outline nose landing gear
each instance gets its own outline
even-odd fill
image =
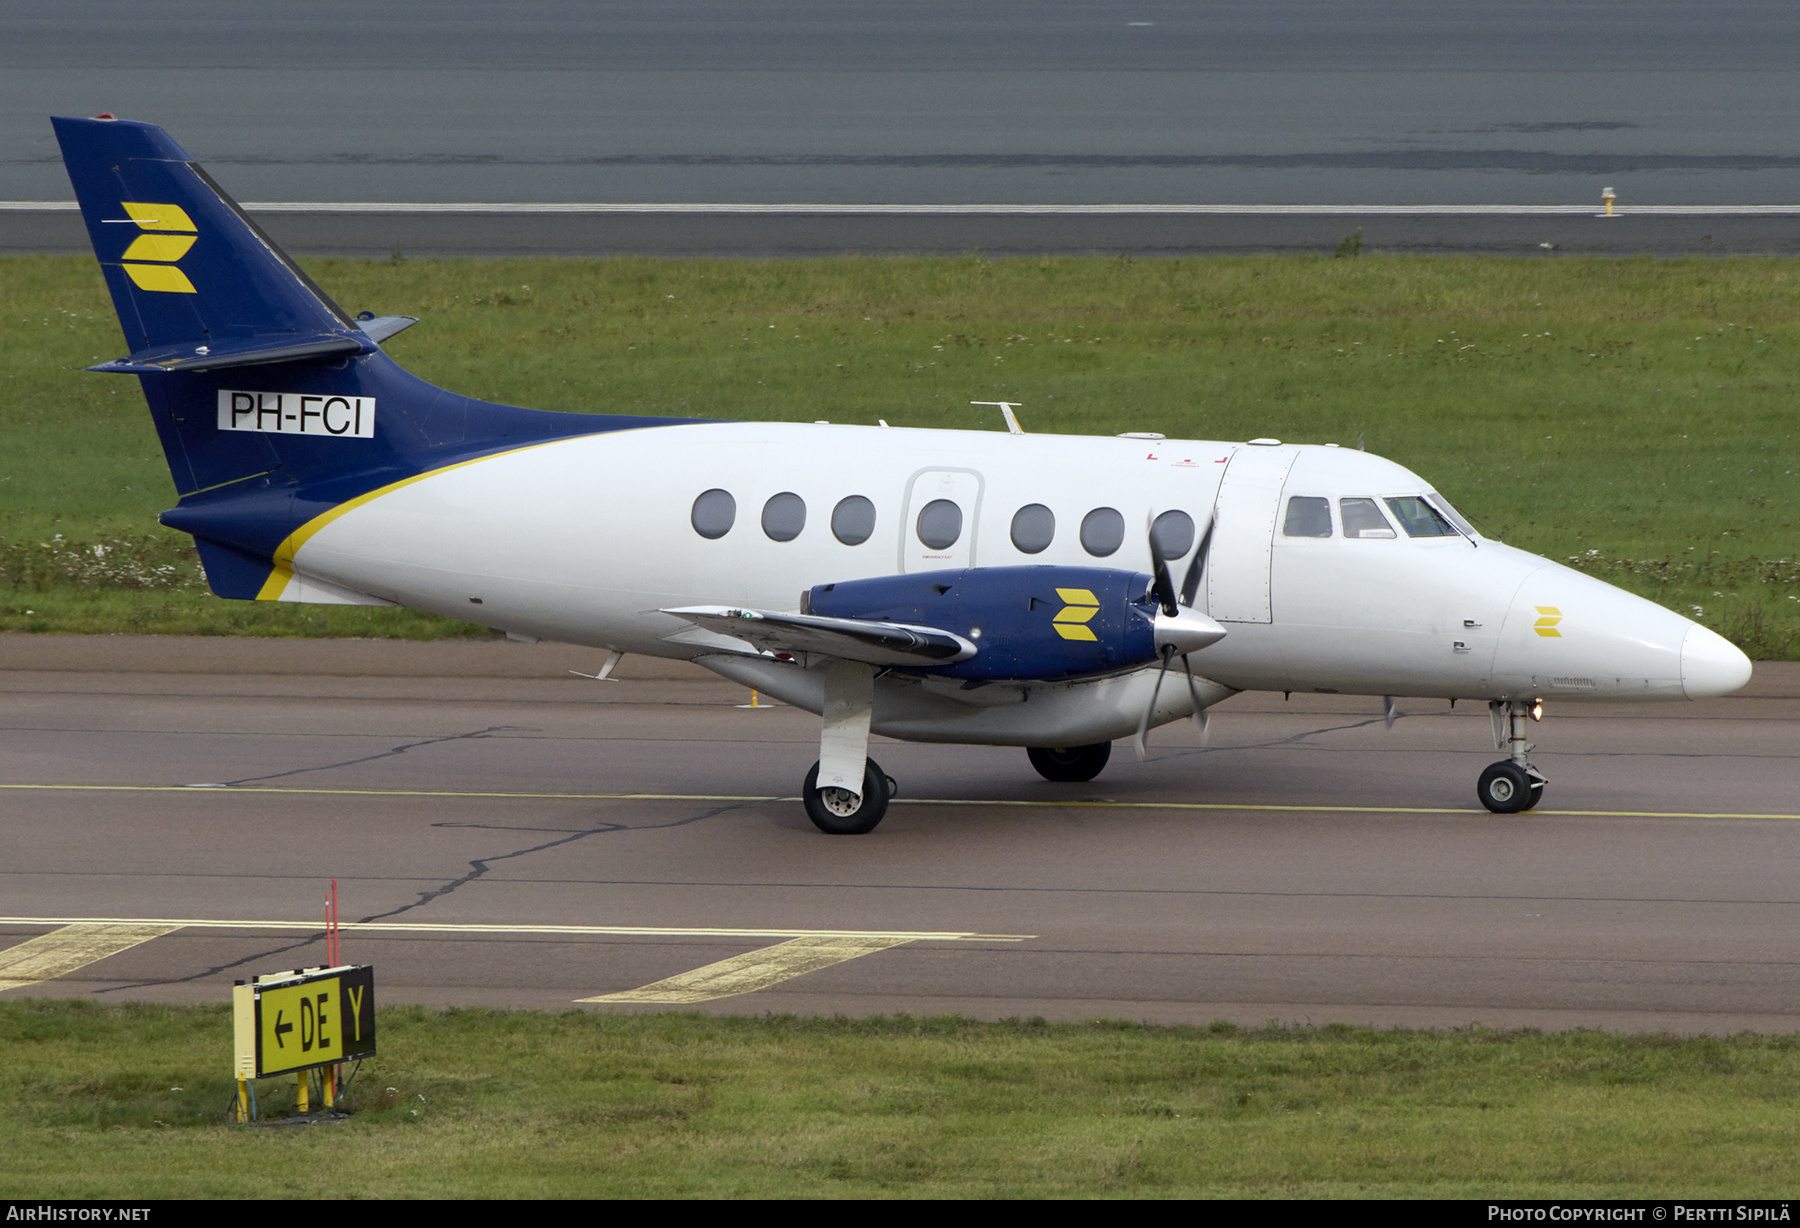
[[[1540,802],[1547,779],[1525,758],[1535,745],[1526,739],[1526,721],[1541,719],[1542,702],[1504,701],[1489,702],[1497,749],[1509,751],[1509,758],[1495,763],[1484,770],[1478,780],[1477,795],[1482,805],[1491,812],[1511,814],[1530,810]]]

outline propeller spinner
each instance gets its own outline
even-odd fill
[[[1148,724],[1155,710],[1162,682],[1172,660],[1179,654],[1193,705],[1195,718],[1204,739],[1208,725],[1188,657],[1225,637],[1226,630],[1210,617],[1191,608],[1213,534],[1213,524],[1210,520],[1185,579],[1179,601],[1172,577],[1155,533],[1150,534],[1150,550],[1153,569],[1152,592],[1158,604],[1154,622],[1154,642],[1162,660],[1151,697],[1141,717],[1134,744],[1139,760],[1145,759]]]

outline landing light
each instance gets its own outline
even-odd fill
[[[1543,705],[1541,700],[1534,700],[1529,711],[1529,715],[1533,721],[1541,721],[1543,714]]]

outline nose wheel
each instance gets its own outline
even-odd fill
[[[1529,765],[1522,767],[1507,759],[1490,765],[1479,777],[1477,789],[1479,799],[1485,808],[1492,812],[1506,814],[1528,811],[1537,805],[1542,796],[1545,778]]]
[[[1538,701],[1491,701],[1489,705],[1495,734],[1496,748],[1509,751],[1509,758],[1489,765],[1478,778],[1477,795],[1482,805],[1491,812],[1506,814],[1519,813],[1533,809],[1541,800],[1547,779],[1525,758],[1535,746],[1525,737],[1526,721],[1541,719],[1542,707]]]
[[[807,815],[814,825],[827,834],[865,834],[875,828],[884,816],[889,801],[896,791],[895,781],[884,774],[877,763],[866,759],[862,791],[858,793],[839,787],[818,788],[820,764],[814,763],[803,784],[802,797]]]

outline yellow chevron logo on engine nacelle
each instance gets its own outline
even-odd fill
[[[1099,602],[1089,589],[1057,588],[1056,592],[1065,605],[1053,618],[1053,628],[1063,638],[1069,640],[1096,641],[1097,637],[1091,629],[1085,625],[1099,612]]]
[[[1534,626],[1535,633],[1541,637],[1556,638],[1561,638],[1560,632],[1556,628],[1562,618],[1559,608],[1538,606],[1534,608],[1540,616]]]

